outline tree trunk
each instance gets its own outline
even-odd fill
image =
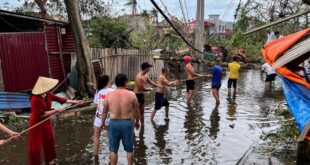
[[[35,0],[36,4],[38,5],[40,9],[40,13],[42,17],[43,18],[47,18],[47,9],[46,11],[45,5],[47,1],[48,0]]]
[[[78,80],[79,84],[78,86],[78,90],[83,97],[87,97],[87,95],[90,91],[88,87],[87,86],[87,82],[91,82],[91,83],[95,84],[96,79],[95,78],[93,66],[92,66],[90,53],[91,53],[88,41],[84,32],[81,21],[81,17],[77,6],[76,0],[64,0],[66,7],[68,15],[69,22],[73,31],[74,36],[75,40],[75,44],[77,61],[76,68],[77,66],[78,76]]]

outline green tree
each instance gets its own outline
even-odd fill
[[[125,48],[130,46],[129,37],[129,33],[127,29],[127,23],[120,18],[114,18],[116,19],[106,16],[102,16],[104,17],[98,17],[94,18],[90,21],[88,26],[90,30],[91,35],[89,37],[91,46],[93,47],[108,48]]]

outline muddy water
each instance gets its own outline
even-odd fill
[[[235,164],[240,159],[250,146],[258,141],[262,131],[267,130],[274,126],[267,122],[275,119],[274,115],[269,113],[270,109],[284,101],[284,100],[278,79],[273,90],[265,90],[263,78],[260,76],[260,72],[256,70],[241,72],[238,82],[238,91],[236,96],[231,96],[227,95],[227,77],[224,77],[220,94],[221,100],[221,104],[217,107],[211,93],[210,81],[203,81],[197,82],[196,93],[193,99],[193,103],[189,108],[186,104],[186,92],[184,87],[179,87],[171,88],[167,94],[170,100],[170,120],[164,120],[164,110],[159,111],[155,118],[155,124],[149,121],[150,113],[154,106],[154,98],[153,94],[147,95],[146,112],[145,116],[146,120],[145,127],[135,131],[135,164]],[[55,128],[57,151],[59,164],[106,164],[108,155],[107,134],[103,132],[101,138],[101,149],[99,160],[93,160],[92,156],[92,132],[93,112],[88,112],[76,117],[69,118],[62,120],[55,120],[54,124]],[[21,138],[23,139],[0,148],[0,164],[27,164],[27,146],[26,137]],[[119,153],[119,160],[120,164],[126,164],[126,155],[121,145]]]

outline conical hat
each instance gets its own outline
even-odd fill
[[[54,79],[43,77],[40,76],[37,81],[32,91],[32,94],[35,95],[39,95],[44,93],[47,92],[52,89],[57,85],[59,81],[56,79]]]

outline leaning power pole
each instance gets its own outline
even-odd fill
[[[197,0],[197,4],[196,21],[195,39],[195,48],[196,48],[201,51],[203,51],[204,39],[205,41],[204,34],[205,30],[204,29],[204,0]],[[200,53],[198,57],[201,59],[203,59],[203,54]]]

